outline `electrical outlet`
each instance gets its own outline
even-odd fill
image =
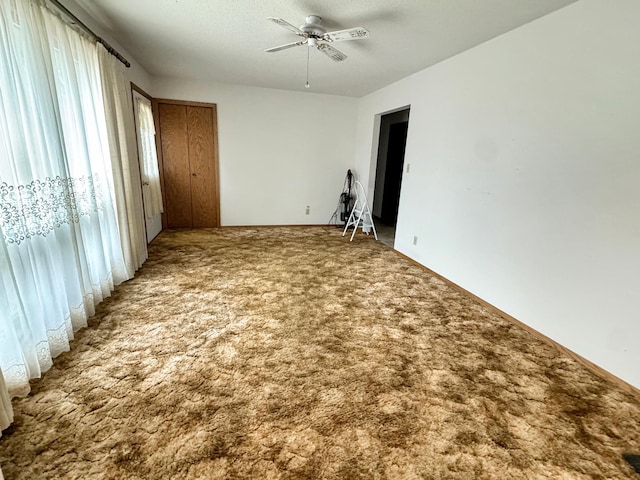
[[[413,245],[417,245],[418,238],[417,236],[413,236]]]
[[[305,215],[309,215],[310,213],[310,206],[306,206]]]
[[[410,173],[410,166],[412,165],[408,164],[407,163],[406,173]]]

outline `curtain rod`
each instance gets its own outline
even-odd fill
[[[103,45],[108,52],[115,57],[128,68],[130,67],[130,62],[125,58],[105,40],[94,32],[68,9],[57,0],[47,0],[63,13],[67,16],[72,19],[74,23],[80,27],[86,32],[97,42]]]

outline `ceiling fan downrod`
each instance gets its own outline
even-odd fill
[[[310,88],[309,79],[309,71],[310,51],[310,46],[308,46],[307,51],[307,60],[306,77],[306,81],[305,88]]]

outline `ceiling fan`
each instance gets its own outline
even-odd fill
[[[322,26],[322,18],[316,15],[310,15],[306,17],[304,25],[297,27],[281,18],[272,17],[268,17],[269,20],[292,32],[302,38],[302,41],[294,42],[271,48],[264,50],[268,53],[275,52],[298,46],[306,45],[309,47],[315,47],[320,51],[336,62],[344,61],[347,57],[345,54],[331,46],[329,43],[348,40],[355,40],[369,37],[369,31],[362,27],[357,27],[341,30],[329,32]]]

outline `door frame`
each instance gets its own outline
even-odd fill
[[[375,208],[377,195],[376,194],[378,167],[378,163],[380,159],[380,146],[383,122],[383,117],[397,113],[407,111],[407,121],[409,126],[410,120],[411,104],[403,106],[396,108],[390,110],[375,114],[374,119],[374,125],[369,175],[369,191],[371,195],[372,209],[375,215]],[[402,184],[404,181],[404,177],[406,165],[403,165],[403,169],[401,175],[400,195],[402,191]],[[407,130],[407,140],[409,132]],[[382,153],[386,156],[386,151]]]
[[[165,104],[187,106],[212,108],[213,119],[214,153],[214,162],[215,182],[213,186],[213,192],[215,203],[217,223],[216,227],[219,227],[221,223],[220,208],[220,194],[219,159],[218,136],[217,104],[212,103],[188,101],[169,99],[152,98],[152,109],[157,132],[157,138],[156,145],[163,202],[166,206],[164,171],[164,163],[162,151],[162,134],[159,119],[159,104]],[[166,215],[163,213],[161,218],[163,230],[167,229],[167,222]]]
[[[146,98],[152,103],[154,98],[133,82],[130,82],[132,107],[132,112],[134,119],[134,127],[136,139],[136,150],[141,183],[141,191],[145,233],[145,242],[149,245],[149,234],[148,230],[144,199],[144,189],[142,183],[142,167],[140,147],[139,143],[138,120],[135,95],[136,93]],[[154,121],[155,123],[155,116]]]

